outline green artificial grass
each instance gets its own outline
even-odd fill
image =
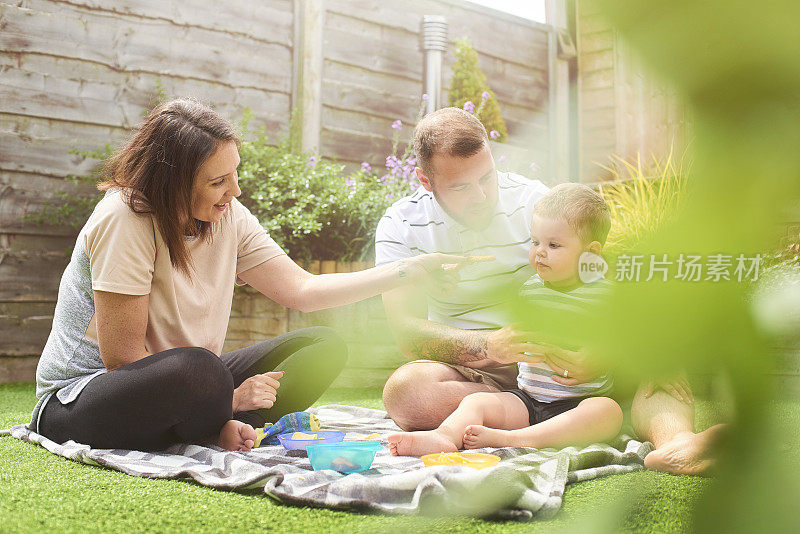
[[[652,472],[639,472],[612,476],[567,486],[562,510],[555,518],[524,523],[459,518],[390,517],[279,505],[259,492],[243,493],[214,490],[189,481],[143,479],[102,468],[78,464],[50,453],[43,448],[4,436],[0,440],[0,532],[116,532],[145,530],[171,532],[258,532],[273,529],[289,532],[389,532],[410,530],[444,532],[523,532],[592,531],[604,524],[614,528],[624,516],[622,530],[641,532],[684,532],[689,530],[693,504],[712,481],[696,477],[674,476]],[[0,384],[0,428],[27,422],[35,400],[33,383]],[[327,392],[317,404],[340,403],[383,409],[379,390],[334,390]],[[713,411],[708,403],[699,402],[698,409],[700,427],[708,426]]]

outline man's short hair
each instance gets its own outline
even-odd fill
[[[605,242],[611,226],[610,211],[604,199],[595,191],[585,184],[573,183],[563,183],[553,187],[535,204],[533,213],[543,217],[554,218],[563,217],[580,238],[586,242],[598,241],[602,246]]]
[[[417,163],[427,177],[431,178],[433,174],[433,168],[432,159],[435,154],[465,158],[475,155],[489,143],[485,128],[475,116],[459,108],[453,107],[446,107],[431,113],[423,118],[417,125],[414,132],[414,152],[417,159]]]

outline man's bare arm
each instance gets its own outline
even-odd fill
[[[542,357],[526,355],[526,335],[509,326],[493,331],[483,331],[465,330],[427,320],[427,299],[424,292],[419,288],[408,286],[382,294],[388,321],[402,353],[409,359],[426,359],[462,365],[478,369],[522,361],[536,362],[542,361]]]
[[[455,328],[423,319],[410,318],[405,321],[403,330],[405,343],[400,343],[401,349],[409,357],[413,359],[427,359],[474,367],[483,367],[494,363],[487,358],[488,343],[484,333]]]
[[[390,327],[402,353],[409,359],[426,359],[471,366],[489,363],[487,359],[487,342],[482,332],[465,330],[427,320],[427,298],[422,288],[407,286],[407,287],[383,293],[383,301]]]

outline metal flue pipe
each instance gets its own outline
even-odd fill
[[[424,92],[429,96],[426,105],[426,114],[433,112],[441,107],[443,55],[447,48],[447,22],[444,16],[424,15],[422,21],[422,46],[424,57],[423,84]]]

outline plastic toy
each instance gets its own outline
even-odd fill
[[[377,452],[383,448],[381,444],[373,440],[361,440],[326,444],[309,444],[307,450],[309,459],[314,470],[322,470],[331,469],[343,473],[351,473],[365,470],[370,468]]]
[[[424,455],[420,458],[426,466],[447,465],[462,465],[477,469],[481,469],[497,465],[500,461],[500,457],[495,455],[478,453],[471,453],[453,452],[451,453],[437,453]]]

